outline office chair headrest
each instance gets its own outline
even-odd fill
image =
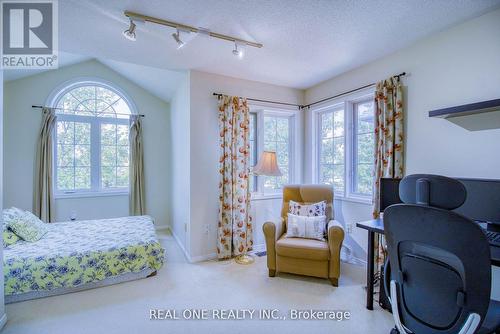
[[[419,174],[415,174],[404,177],[401,181],[399,187],[399,192],[401,200],[405,203],[410,204],[418,204],[431,206],[448,210],[452,210],[461,206],[465,201],[467,193],[464,185],[459,180],[437,175]]]

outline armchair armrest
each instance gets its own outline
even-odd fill
[[[274,276],[276,272],[276,251],[275,247],[276,241],[283,235],[284,231],[284,223],[283,219],[280,223],[271,222],[271,221],[264,223],[263,228],[263,232],[265,237],[267,257],[267,263],[269,271],[269,276]]]
[[[330,253],[329,277],[333,285],[338,286],[338,279],[340,276],[340,253],[345,234],[342,226],[339,222],[335,220],[331,220],[328,224],[327,228],[327,232],[328,242]]]

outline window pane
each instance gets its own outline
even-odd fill
[[[117,181],[116,186],[119,187],[128,187],[129,185],[129,168],[127,167],[118,167],[117,170]]]
[[[290,121],[289,117],[269,116],[264,116],[264,150],[269,151],[276,152],[277,163],[283,175],[280,177],[272,177],[264,176],[264,192],[278,192],[285,184],[289,183],[289,173],[290,159],[289,155],[290,145],[289,141]]]
[[[322,140],[321,151],[321,163],[328,164],[332,164],[334,159],[333,156],[333,138],[329,138],[331,139],[324,139]]]
[[[57,185],[58,189],[63,190],[73,190],[74,188],[74,171],[73,167],[68,168],[66,167],[58,167],[57,170]]]
[[[373,184],[373,164],[360,164],[357,166],[356,181],[355,179],[356,187],[356,192],[362,194],[372,194],[373,188],[372,190]]]
[[[118,146],[117,149],[117,166],[126,167],[130,166],[129,165],[129,147],[127,146]]]
[[[250,113],[250,128],[249,139],[250,153],[250,167],[253,168],[257,163],[257,134],[256,136],[257,128],[257,113]],[[252,174],[249,178],[249,188],[251,192],[257,191],[257,176],[252,176]]]
[[[75,170],[75,189],[89,189],[91,186],[90,171],[90,167],[76,167]]]
[[[101,149],[101,165],[104,166],[116,166],[117,161],[116,160],[117,156],[116,155],[116,146],[102,146]]]
[[[56,171],[57,175],[56,182],[56,189],[64,191],[79,189],[90,189],[90,154],[90,123],[63,121],[57,121],[57,143],[56,147],[57,165]],[[80,167],[85,167],[86,173]]]
[[[276,125],[277,124],[276,117],[265,116],[264,119],[264,141],[266,142],[273,141],[275,142],[277,140]]]
[[[367,133],[363,134],[357,136],[357,163],[367,163],[371,164],[374,160],[374,133]]]
[[[58,143],[65,144],[73,144],[74,142],[74,122],[61,121],[57,121],[57,137]]]
[[[333,113],[334,115],[334,125],[333,123],[334,129],[334,135],[335,137],[344,136],[345,129],[344,124],[344,110],[338,110]]]
[[[125,125],[117,125],[117,144],[120,145],[129,145],[129,126]]]
[[[75,144],[90,144],[91,137],[90,130],[90,123],[74,123],[75,140]]]
[[[87,167],[90,167],[90,145],[76,145],[74,146],[75,166]]]
[[[367,195],[371,195],[373,190],[373,174],[374,152],[374,118],[373,101],[365,101],[367,102],[356,103],[354,106],[354,114],[356,125],[356,129],[354,151],[355,160],[353,162],[353,192],[358,194]]]
[[[289,120],[285,118],[277,118],[276,141],[283,142],[287,143],[288,142],[289,132]]]
[[[319,179],[321,183],[326,184],[333,184],[333,165],[322,165],[320,169],[320,175]]]
[[[320,135],[321,145],[319,152],[319,162],[320,166],[319,171],[319,182],[321,183],[333,185],[335,193],[343,193],[345,180],[344,174],[345,154],[345,139],[344,135],[345,131],[344,126],[344,109],[338,109],[322,113],[321,116],[321,131]]]
[[[333,165],[333,184],[334,192],[339,193],[343,193],[344,191],[344,185],[345,181],[344,172],[344,165]]]
[[[59,144],[58,147],[57,157],[58,157],[57,165],[61,167],[73,167],[74,163],[74,146],[72,145],[65,145]]]
[[[101,143],[104,145],[116,145],[116,130],[117,126],[114,124],[102,124],[101,127]]]
[[[116,187],[116,168],[114,167],[103,167],[101,168],[102,188],[109,188]]]
[[[321,118],[321,122],[322,134],[321,133],[322,138],[332,138],[333,136],[333,113],[330,112],[322,114]]]
[[[372,133],[374,130],[374,118],[373,103],[371,100],[370,102],[360,103],[355,106],[357,113],[357,126],[358,134],[367,133]]]
[[[333,162],[336,164],[343,164],[344,162],[344,154],[345,150],[344,145],[344,137],[337,137],[333,139]]]

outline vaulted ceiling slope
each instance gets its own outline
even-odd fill
[[[167,102],[169,102],[178,88],[179,84],[186,76],[186,71],[174,71],[166,69],[162,69],[141,65],[117,61],[104,58],[96,58],[96,60],[137,85],[141,87],[153,95]],[[77,55],[65,52],[59,52],[59,68],[69,66],[93,59],[92,57],[88,56]],[[48,69],[38,70],[26,70],[17,69],[13,70],[8,70],[4,71],[4,81],[7,82],[27,77],[48,71]]]

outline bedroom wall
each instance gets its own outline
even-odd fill
[[[305,99],[308,103],[370,83],[404,71],[410,74],[403,79],[406,90],[406,173],[433,173],[454,176],[500,179],[500,123],[494,130],[469,131],[446,120],[427,117],[429,110],[487,100],[500,98],[500,9],[432,36],[394,54],[324,82],[307,90]],[[348,202],[338,202],[342,218],[346,223],[370,218],[370,205],[355,204]],[[366,246],[366,232],[355,229],[353,236],[364,249]],[[311,180],[311,170],[306,171],[306,182]],[[310,150],[306,150],[306,161],[312,158]],[[306,148],[310,146],[310,137],[306,135]],[[312,126],[308,122],[307,130]]]
[[[190,251],[191,260],[198,261],[215,256],[216,250],[219,189],[218,191],[219,175],[218,171],[219,147],[217,100],[211,93],[215,92],[240,96],[251,97],[299,104],[303,102],[303,91],[289,88],[202,72],[196,71],[191,71],[190,80],[190,91],[191,129],[190,135],[191,201],[190,238],[191,242]],[[279,219],[279,209],[281,205],[281,199],[271,199],[267,200],[252,201],[253,213],[257,212],[254,228],[254,237],[256,245],[263,244],[262,225],[266,219]],[[205,224],[209,225],[209,232],[205,233]]]
[[[147,115],[143,121],[145,152],[146,197],[148,213],[156,218],[157,227],[169,225],[166,204],[168,200],[168,183],[166,171],[168,167],[168,151],[158,151],[158,143],[168,142],[168,119],[169,105],[99,62],[92,60],[5,83],[4,120],[4,149],[5,153],[4,166],[4,196],[3,203],[5,207],[16,206],[30,211],[32,207],[33,173],[35,149],[41,118],[40,110],[30,108],[32,104],[44,104],[50,93],[56,88],[68,80],[78,77],[97,77],[114,83],[125,91],[132,98],[139,112]],[[65,198],[56,200],[56,217],[58,221],[69,220],[70,212],[75,211],[79,220],[123,216],[128,215],[128,196],[107,196],[88,198]]]
[[[3,76],[3,70],[0,70],[0,175],[2,175],[3,165],[3,103],[3,93],[4,89]],[[4,297],[4,275],[0,275],[0,330],[4,327],[7,319],[5,312]],[[0,211],[3,210],[2,200],[3,198],[3,181],[0,177]],[[3,243],[0,247],[0,259],[3,259]],[[0,273],[3,273],[3,261],[0,261]]]
[[[169,190],[171,201],[169,201],[169,207],[170,227],[172,233],[188,258],[189,258],[189,238],[187,238],[190,220],[190,155],[190,93],[189,74],[188,72],[180,84],[171,101],[171,109],[169,115],[169,138],[167,142],[171,156],[169,160]]]

